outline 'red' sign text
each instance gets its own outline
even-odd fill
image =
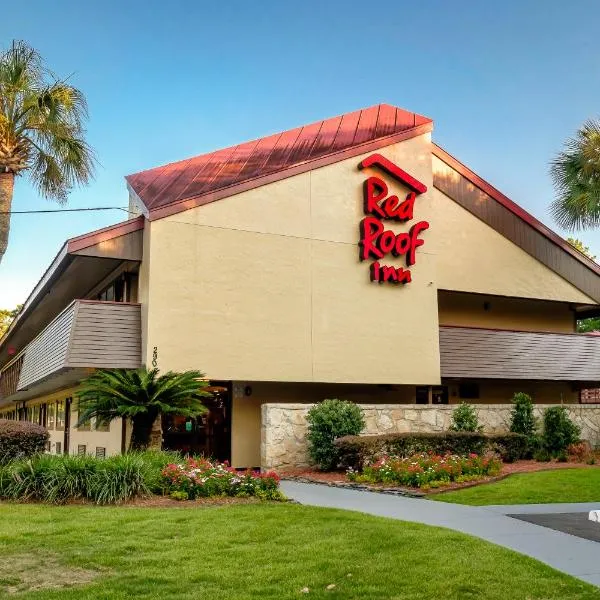
[[[409,188],[410,191],[404,199],[389,194],[388,186],[382,178],[375,176],[368,177],[364,183],[364,212],[366,216],[360,222],[359,256],[361,261],[371,260],[370,273],[371,280],[381,283],[388,282],[396,284],[410,283],[412,279],[410,268],[388,266],[379,262],[387,256],[405,257],[406,267],[410,267],[416,263],[416,250],[425,243],[420,237],[421,233],[430,227],[428,221],[420,221],[411,226],[407,233],[398,233],[386,228],[384,221],[394,221],[403,223],[413,221],[416,197],[427,190],[427,187],[380,154],[374,154],[360,162],[359,169],[375,165]]]

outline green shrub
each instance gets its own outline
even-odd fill
[[[539,462],[548,462],[551,460],[551,456],[549,452],[544,448],[543,447],[539,449],[534,453],[534,459]]]
[[[522,434],[514,432],[497,434],[489,434],[487,437],[489,445],[487,449],[492,451],[499,455],[503,462],[511,463],[517,460],[522,459],[530,455],[531,449],[531,442],[529,438]]]
[[[0,467],[0,498],[18,501],[40,501],[58,504],[74,500],[86,500],[101,504],[118,503],[162,490],[162,469],[173,460],[176,454],[149,451],[129,453],[104,459],[99,459],[91,456],[39,454],[28,459],[15,460]]]
[[[531,397],[525,393],[519,392],[514,394],[513,399],[513,407],[511,413],[511,418],[510,431],[527,436],[529,443],[529,447],[522,458],[531,458],[540,447],[542,442],[537,434],[537,423],[534,414],[534,406]]]
[[[372,463],[381,456],[409,457],[420,453],[433,453],[437,455],[452,454],[463,456],[471,454],[483,455],[488,451],[497,452],[505,460],[516,459],[527,445],[527,437],[517,433],[495,434],[486,434],[479,432],[461,432],[447,431],[435,433],[403,433],[366,436],[345,436],[335,441],[341,466],[361,470],[367,464]]]
[[[6,463],[12,460],[29,457],[39,453],[44,452],[46,444],[49,438],[48,430],[36,424],[22,421],[15,421],[0,419],[0,464]]]
[[[553,456],[557,456],[568,448],[568,446],[579,441],[580,428],[573,423],[569,417],[567,410],[564,406],[553,406],[546,409],[544,413],[544,420],[543,443],[546,450]]]
[[[185,501],[189,499],[189,494],[185,491],[174,491],[170,494],[170,498],[179,501]]]
[[[358,435],[365,425],[362,409],[354,403],[335,399],[327,399],[312,407],[307,414],[308,430],[307,438],[309,455],[313,462],[322,470],[333,470],[339,466],[339,457],[338,450],[334,443],[337,438],[349,435]]]
[[[513,399],[513,407],[511,413],[511,418],[510,431],[528,436],[529,437],[535,436],[537,427],[533,411],[533,403],[531,397],[525,393],[519,392],[514,394]]]
[[[452,411],[452,422],[450,428],[453,431],[476,432],[480,430],[477,414],[474,407],[467,403],[462,403]]]

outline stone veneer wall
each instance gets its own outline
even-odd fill
[[[267,403],[262,405],[261,462],[263,468],[280,469],[308,466],[308,459],[306,449],[306,438],[307,428],[306,415],[312,404]],[[457,405],[435,405],[361,404],[364,413],[366,424],[363,434],[373,434],[403,432],[434,432],[448,429],[451,421],[451,414]],[[565,405],[571,417],[582,429],[581,437],[594,445],[600,445],[600,405]],[[507,431],[510,423],[511,404],[496,404],[492,405],[475,405],[480,423],[488,433]],[[537,418],[541,419],[544,409],[552,405],[535,405],[534,411]]]

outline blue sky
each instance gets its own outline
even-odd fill
[[[69,207],[126,206],[125,174],[385,101],[428,116],[435,120],[434,140],[547,224],[553,226],[546,207],[553,198],[547,163],[585,119],[598,116],[600,105],[600,53],[596,50],[600,5],[596,0],[506,0],[502,2],[428,0],[363,2],[327,0],[241,2],[157,1],[33,1],[13,4],[0,23],[0,46],[6,47],[13,38],[25,39],[40,51],[56,73],[69,76],[86,94],[90,105],[89,142],[95,147],[100,164],[94,183],[70,194]],[[123,219],[124,212],[14,216],[9,249],[0,267],[0,308],[23,301],[65,239]],[[16,184],[14,210],[54,208],[21,179]],[[579,235],[600,256],[600,233],[583,232]]]

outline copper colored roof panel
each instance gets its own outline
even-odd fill
[[[346,114],[207,154],[173,163],[131,175],[126,178],[129,185],[148,209],[152,219],[155,211],[180,204],[182,209],[212,201],[225,196],[221,191],[228,190],[238,194],[243,183],[246,190],[255,186],[248,182],[256,179],[256,185],[263,184],[266,175],[271,182],[279,172],[282,177],[294,174],[301,165],[319,161],[359,146],[380,140],[384,143],[387,138],[410,131],[422,125],[431,127],[432,120],[389,105],[383,104]],[[160,211],[157,218],[179,211],[172,208]],[[423,131],[416,130],[415,135]]]

